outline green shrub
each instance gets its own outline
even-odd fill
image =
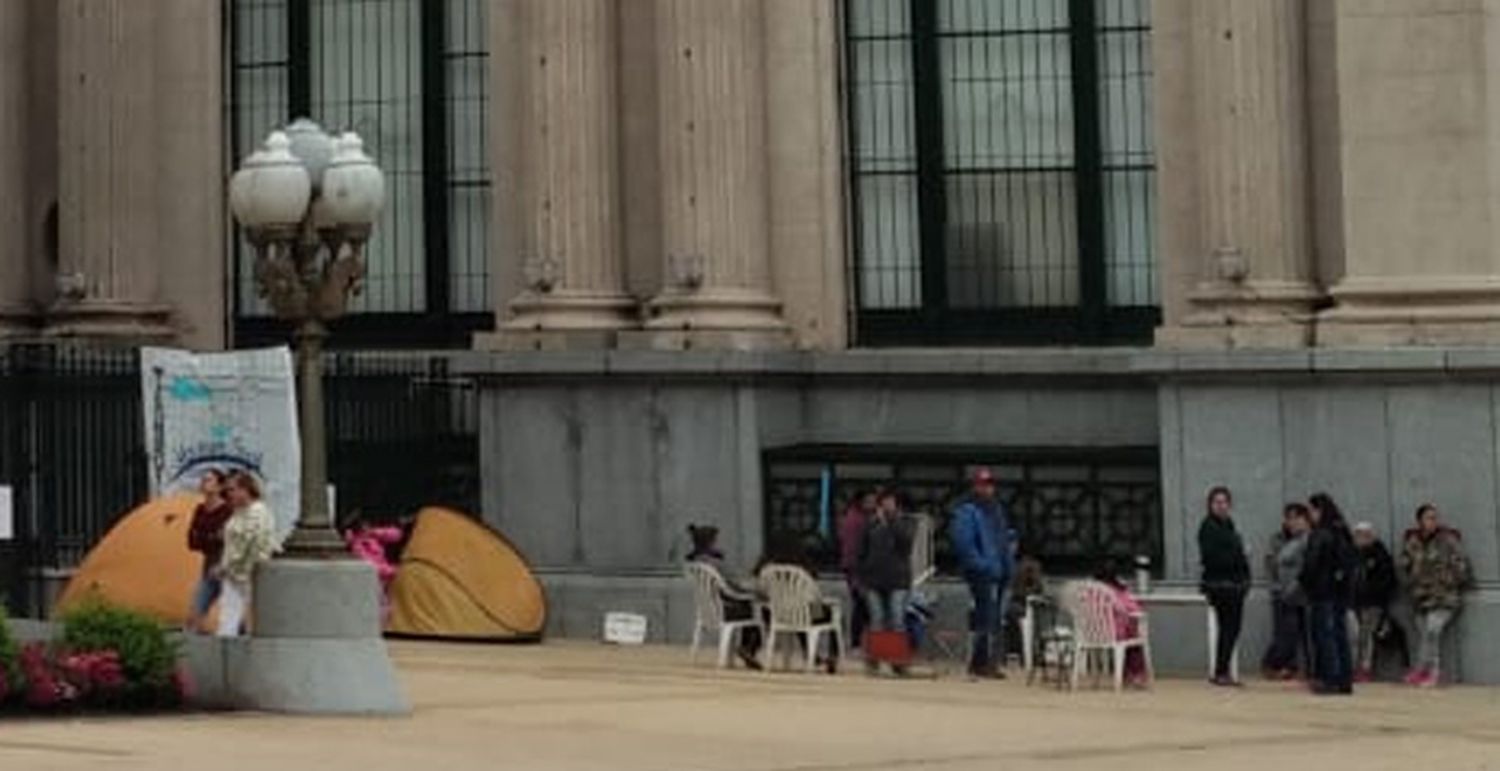
[[[0,673],[3,677],[6,688],[0,690],[0,703],[6,700],[6,690],[11,696],[17,693],[22,689],[21,673],[19,662],[19,647],[10,629],[7,613],[3,604],[0,604]]]
[[[62,635],[59,642],[65,650],[75,653],[90,653],[112,651],[117,653],[126,682],[124,698],[128,705],[161,705],[177,692],[175,676],[179,648],[159,623],[151,617],[96,600],[90,600],[65,613],[62,618]]]

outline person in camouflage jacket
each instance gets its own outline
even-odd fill
[[[1463,593],[1472,582],[1469,561],[1464,551],[1460,532],[1442,525],[1438,508],[1430,504],[1425,504],[1416,511],[1417,526],[1406,533],[1400,561],[1415,614],[1420,643],[1417,667],[1406,677],[1409,684],[1425,687],[1435,686],[1440,681],[1440,655],[1443,632],[1463,605]]]

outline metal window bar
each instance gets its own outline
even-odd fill
[[[231,164],[250,152],[269,128],[307,114],[331,129],[350,127],[360,132],[387,173],[388,203],[366,254],[368,270],[364,296],[353,300],[351,315],[335,323],[332,344],[344,347],[466,346],[470,334],[489,325],[488,209],[490,177],[486,151],[487,79],[487,4],[481,0],[225,0]],[[232,242],[235,266],[235,332],[240,345],[285,340],[286,330],[255,295],[251,248],[238,236]]]
[[[845,0],[845,92],[849,135],[856,330],[860,344],[1029,343],[1132,343],[1146,339],[1159,318],[1155,260],[1155,160],[1151,127],[1149,0]]]
[[[891,487],[911,498],[911,510],[930,514],[936,527],[935,550],[939,573],[953,575],[955,567],[946,531],[952,507],[967,493],[968,471],[980,464],[994,469],[1000,480],[1000,496],[1019,535],[1022,555],[1037,557],[1051,574],[1087,574],[1105,560],[1113,560],[1124,571],[1137,555],[1151,556],[1153,565],[1161,567],[1164,550],[1158,452],[1153,447],[1098,450],[1060,450],[1029,448],[893,448],[812,446],[771,450],[764,455],[765,542],[782,551],[795,547],[821,569],[838,571],[838,521],[859,493],[877,486]],[[821,507],[825,474],[832,488],[827,520]]]

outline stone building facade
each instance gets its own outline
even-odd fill
[[[1287,500],[1325,489],[1393,540],[1430,499],[1464,532],[1480,581],[1455,646],[1463,677],[1500,682],[1500,664],[1481,643],[1500,631],[1500,251],[1496,227],[1500,120],[1491,108],[1498,11],[1484,0],[232,0],[0,0],[0,333],[15,338],[156,339],[207,349],[274,339],[221,203],[227,172],[266,129],[297,114],[359,129],[392,176],[392,201],[371,248],[371,290],[335,335],[349,346],[442,349],[482,388],[484,516],[515,538],[549,579],[558,632],[591,635],[603,608],[638,608],[667,636],[679,636],[692,610],[673,576],[687,522],[715,522],[741,565],[786,536],[825,550],[829,512],[853,488],[891,477],[937,509],[971,463],[994,463],[1012,482],[1023,543],[1071,571],[1102,555],[1150,554],[1165,581],[1192,585],[1202,493],[1217,482],[1237,490],[1241,524],[1258,548]]]

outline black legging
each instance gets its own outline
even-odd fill
[[[1231,673],[1231,663],[1242,627],[1243,613],[1246,591],[1241,588],[1211,588],[1206,591],[1206,596],[1215,614],[1219,631],[1215,656],[1215,678],[1229,678]]]

